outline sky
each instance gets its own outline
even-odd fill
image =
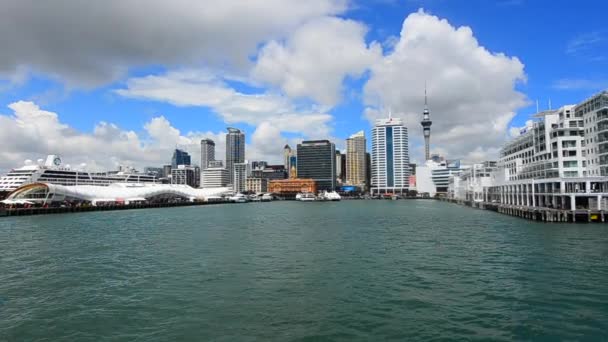
[[[330,139],[342,150],[347,137],[363,129],[368,137],[374,121],[389,114],[402,118],[408,128],[411,161],[423,161],[422,113],[426,83],[431,120],[431,152],[467,162],[497,159],[500,148],[538,110],[575,104],[608,87],[608,4],[601,1],[485,0],[247,0],[199,1],[115,0],[88,2],[73,0],[0,0],[0,172],[21,166],[26,159],[36,160],[50,154],[59,154],[74,167],[101,170],[127,165],[139,168],[169,163],[174,147],[186,148],[197,162],[202,137],[216,141],[218,159],[224,155],[226,126],[241,128],[246,134],[246,159],[281,163],[284,144],[294,146],[303,139]]]

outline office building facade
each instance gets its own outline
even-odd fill
[[[315,181],[317,190],[322,191],[333,191],[336,186],[336,170],[335,145],[327,140],[314,140],[310,141],[305,141],[297,145],[297,177],[303,179],[311,179]]]
[[[228,170],[220,165],[221,166],[215,167],[215,166],[202,170],[202,188],[215,188],[226,187],[229,181]]]
[[[171,184],[188,185],[194,188],[200,187],[200,168],[187,165],[178,165],[177,168],[172,168],[171,175]]]
[[[179,165],[191,165],[191,157],[187,152],[180,149],[175,149],[172,158],[172,162],[171,166],[173,170],[174,169]]]
[[[403,124],[401,119],[388,117],[388,119],[383,119],[377,120],[372,130],[372,150],[371,159],[372,169],[371,190],[372,194],[405,194],[409,189],[409,158],[408,135],[407,129]]]
[[[366,141],[364,132],[361,131],[351,136],[346,140],[347,145],[346,162],[346,183],[350,185],[354,185],[365,189],[366,175]]]
[[[234,163],[233,187],[234,193],[241,193],[246,191],[246,181],[249,175],[249,163],[246,161],[242,163]]]
[[[202,139],[200,143],[201,150],[200,157],[200,167],[201,169],[205,169],[209,166],[209,162],[215,160],[215,143],[213,140],[209,139]]]
[[[245,134],[240,130],[235,128],[227,128],[228,132],[226,135],[226,156],[225,160],[226,164],[226,168],[229,173],[229,184],[234,184],[234,165],[237,163],[243,163],[245,160]]]

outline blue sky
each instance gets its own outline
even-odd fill
[[[77,3],[62,2],[63,8],[32,8],[20,2],[0,14],[0,19],[15,30],[0,26],[0,39],[11,56],[0,57],[0,115],[1,169],[17,166],[22,160],[57,151],[75,163],[85,162],[104,169],[122,162],[140,167],[169,160],[171,148],[180,145],[196,153],[196,140],[206,135],[221,140],[221,133],[228,124],[246,130],[250,159],[280,160],[280,147],[305,138],[328,137],[343,147],[343,139],[362,129],[369,133],[370,123],[390,108],[408,123],[413,160],[420,160],[421,127],[415,121],[422,110],[424,80],[429,83],[433,151],[466,160],[495,158],[501,143],[509,137],[509,128],[521,126],[536,109],[536,99],[544,110],[550,98],[553,107],[577,103],[608,86],[608,26],[605,19],[608,5],[599,1],[527,1],[523,0],[485,1],[353,1],[314,0],[310,8],[292,9],[288,1],[251,3],[251,13],[244,12],[238,1],[231,1],[220,11],[197,18],[199,8],[185,1],[151,6],[152,10],[176,15],[165,32],[163,25],[151,24],[146,12],[109,3],[95,12],[82,11]],[[251,99],[254,94],[269,101],[263,103],[286,120],[277,125],[277,116],[260,117],[258,99]],[[22,129],[37,147],[24,148],[13,141]],[[273,26],[264,22],[257,11],[287,18]],[[93,134],[102,121],[116,128],[113,134]],[[470,27],[470,38],[489,54],[483,56],[459,28]],[[472,120],[485,122],[480,127],[468,129],[467,112]],[[405,21],[409,16],[409,38],[399,36]],[[83,17],[61,22],[53,13]],[[462,51],[471,50],[469,54],[455,52],[462,42]],[[36,113],[44,112],[46,125]],[[124,16],[136,23],[123,24]],[[404,44],[400,50],[393,45],[400,41]],[[25,14],[30,21],[17,21]],[[437,35],[427,34],[437,26]],[[421,47],[413,37],[424,40]],[[187,21],[203,22],[200,27]],[[220,104],[214,96],[224,98]]]

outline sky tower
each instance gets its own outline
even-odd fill
[[[425,104],[423,114],[423,119],[421,122],[421,124],[423,128],[423,132],[425,143],[425,161],[430,159],[430,139],[431,129],[432,122],[429,117],[429,112],[427,103],[427,99],[426,84],[425,87]]]

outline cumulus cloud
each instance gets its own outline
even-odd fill
[[[469,161],[496,157],[495,152],[507,137],[509,124],[518,109],[526,105],[526,97],[515,89],[515,85],[526,80],[524,66],[517,58],[491,52],[479,44],[469,27],[454,27],[447,21],[421,11],[408,15],[404,22],[400,37],[393,50],[371,68],[370,78],[364,88],[365,102],[368,107],[364,114],[371,121],[386,115],[388,108],[392,109],[394,116],[402,117],[409,129],[411,144],[420,144],[422,139],[420,123],[424,106],[424,87],[427,82],[431,117],[433,122],[431,138],[431,151],[444,150],[449,158],[473,158]],[[420,155],[412,158],[422,160]]]
[[[332,118],[329,114],[315,111],[311,108],[303,109],[296,106],[286,97],[273,93],[246,94],[239,92],[226,85],[224,81],[205,71],[196,70],[170,72],[165,74],[129,79],[126,88],[117,90],[118,94],[127,97],[167,102],[180,106],[204,106],[213,109],[227,124],[243,123],[254,126],[264,123],[270,123],[280,131],[301,134],[308,137],[328,136],[331,130],[329,124]]]
[[[73,165],[85,163],[92,169],[101,170],[115,169],[119,165],[128,165],[140,168],[147,166],[159,166],[170,162],[173,150],[177,146],[190,152],[194,163],[197,163],[200,154],[200,139],[211,138],[216,142],[216,156],[223,156],[225,149],[225,132],[188,132],[184,134],[170,124],[164,116],[155,117],[145,124],[141,133],[122,129],[113,123],[99,122],[90,133],[81,132],[60,121],[58,114],[44,110],[32,102],[19,101],[9,105],[13,115],[0,115],[0,145],[4,147],[0,152],[0,170],[7,170],[21,165],[25,159],[35,160],[50,154],[62,154],[65,160]]]
[[[248,65],[248,57],[255,53],[259,44],[269,39],[279,39],[306,21],[322,16],[343,13],[347,7],[346,0],[249,0],[245,2],[238,0],[176,0],[172,1],[150,0],[118,0],[96,1],[63,0],[55,1],[3,0],[0,15],[0,42],[2,49],[0,56],[0,78],[20,79],[29,71],[57,77],[77,86],[96,86],[121,77],[131,67],[154,65],[172,66],[209,64],[238,67]]]
[[[328,106],[332,106],[339,102],[341,97],[343,80],[348,76],[355,78],[360,77],[367,68],[382,56],[382,50],[379,44],[374,42],[368,45],[365,41],[367,26],[355,21],[333,17],[323,17],[306,23],[299,27],[285,42],[271,41],[262,48],[258,56],[257,63],[252,73],[254,78],[280,88],[284,93],[293,98],[310,98],[316,102]]]

